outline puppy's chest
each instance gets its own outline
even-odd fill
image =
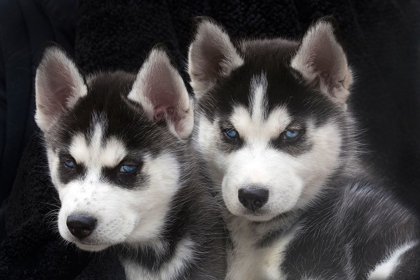
[[[233,247],[228,249],[228,273],[226,279],[231,280],[241,279],[258,280],[278,280],[287,279],[281,270],[281,265],[284,260],[284,256],[288,246],[296,234],[297,228],[293,228],[266,246],[260,246],[258,243],[264,235],[260,230],[249,226],[249,222],[243,221],[232,221],[228,224],[230,230]]]
[[[126,258],[122,257],[121,261],[124,267],[127,280],[165,280],[186,279],[186,271],[195,263],[196,249],[195,251],[196,244],[190,237],[186,237],[177,244],[175,249],[169,259],[163,262],[161,262],[165,257],[163,253],[164,251],[158,253],[153,263],[149,263],[148,265],[142,264],[141,257],[133,258]],[[144,266],[152,267],[156,267],[156,269],[149,269]],[[144,258],[147,258],[147,255],[143,255]]]
[[[159,280],[161,279],[159,274],[151,272],[141,267],[137,264],[127,261],[123,261],[123,265],[125,270],[127,280],[138,280],[142,279],[147,280]]]
[[[177,268],[173,266],[171,267],[166,267],[162,269],[156,271],[152,271],[145,268],[134,262],[130,261],[122,261],[123,264],[127,280],[173,280],[178,278],[182,272]],[[180,263],[177,265],[181,265]]]

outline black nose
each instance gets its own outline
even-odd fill
[[[265,205],[268,200],[269,195],[269,191],[267,189],[261,188],[243,188],[238,190],[238,196],[239,200],[244,207],[250,210],[254,211],[259,209],[264,205]]]
[[[96,226],[97,222],[95,218],[83,215],[77,214],[73,215],[68,216],[66,224],[72,235],[73,235],[78,238],[83,238],[88,236],[92,233]]]

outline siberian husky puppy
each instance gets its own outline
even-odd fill
[[[114,249],[119,255],[128,279],[224,279],[226,258],[223,243],[223,223],[219,222],[218,210],[196,164],[189,138],[193,128],[193,102],[188,93],[181,77],[162,48],[153,49],[137,75],[123,72],[102,73],[86,77],[80,72],[73,61],[56,44],[46,48],[36,75],[36,121],[44,134],[51,179],[58,193],[61,203],[57,221],[60,234],[64,239],[87,251],[99,251],[109,248]]]
[[[191,85],[198,99],[194,145],[212,175],[219,199],[223,201],[223,215],[229,231],[231,243],[228,252],[228,279],[292,279],[355,279],[420,279],[419,222],[410,210],[406,208],[391,194],[370,180],[358,158],[354,120],[347,104],[353,76],[344,51],[335,35],[333,26],[328,19],[321,19],[308,30],[302,40],[269,39],[233,40],[221,26],[205,18],[198,24],[196,34],[189,50],[188,70],[191,77]]]

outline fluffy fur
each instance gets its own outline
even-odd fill
[[[222,27],[210,20],[204,20],[198,25],[196,37],[191,44],[188,63],[192,86],[198,97],[197,124],[194,134],[194,142],[214,181],[219,200],[223,202],[224,219],[229,230],[231,243],[228,256],[228,279],[418,279],[420,271],[419,256],[419,223],[411,211],[407,209],[391,194],[374,184],[358,159],[355,125],[347,101],[351,89],[352,73],[343,50],[334,34],[334,28],[328,19],[322,19],[310,28],[302,40],[267,39],[233,41]]]
[[[52,45],[46,48],[36,76],[37,123],[44,133],[51,178],[60,198],[61,206],[58,216],[58,228],[61,236],[81,249],[89,251],[113,250],[120,256],[128,279],[223,279],[225,271],[224,229],[203,175],[197,168],[189,140],[193,125],[193,106],[181,77],[171,63],[165,51],[160,48],[153,49],[137,75],[123,72],[103,73],[84,78],[72,60],[57,46]]]

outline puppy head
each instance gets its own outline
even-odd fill
[[[265,221],[289,211],[305,206],[317,195],[327,179],[341,164],[346,125],[346,103],[352,78],[343,49],[335,38],[333,26],[324,19],[312,26],[300,42],[280,39],[264,40],[245,40],[235,43],[221,26],[205,19],[198,25],[196,37],[190,47],[189,58],[189,72],[192,80],[191,84],[198,99],[198,124],[194,142],[208,164],[214,179],[221,188],[221,194],[228,209],[232,214],[256,221]]]
[[[57,46],[48,46],[36,74],[36,121],[45,136],[50,173],[53,183],[58,192],[61,203],[58,219],[58,226],[61,236],[84,250],[97,251],[119,243],[145,243],[158,238],[164,226],[174,196],[182,185],[181,176],[185,160],[183,151],[187,147],[184,140],[191,134],[193,123],[193,106],[181,77],[172,65],[164,50],[157,48],[153,49],[140,70],[136,75],[123,72],[103,73],[85,79],[71,59]]]

